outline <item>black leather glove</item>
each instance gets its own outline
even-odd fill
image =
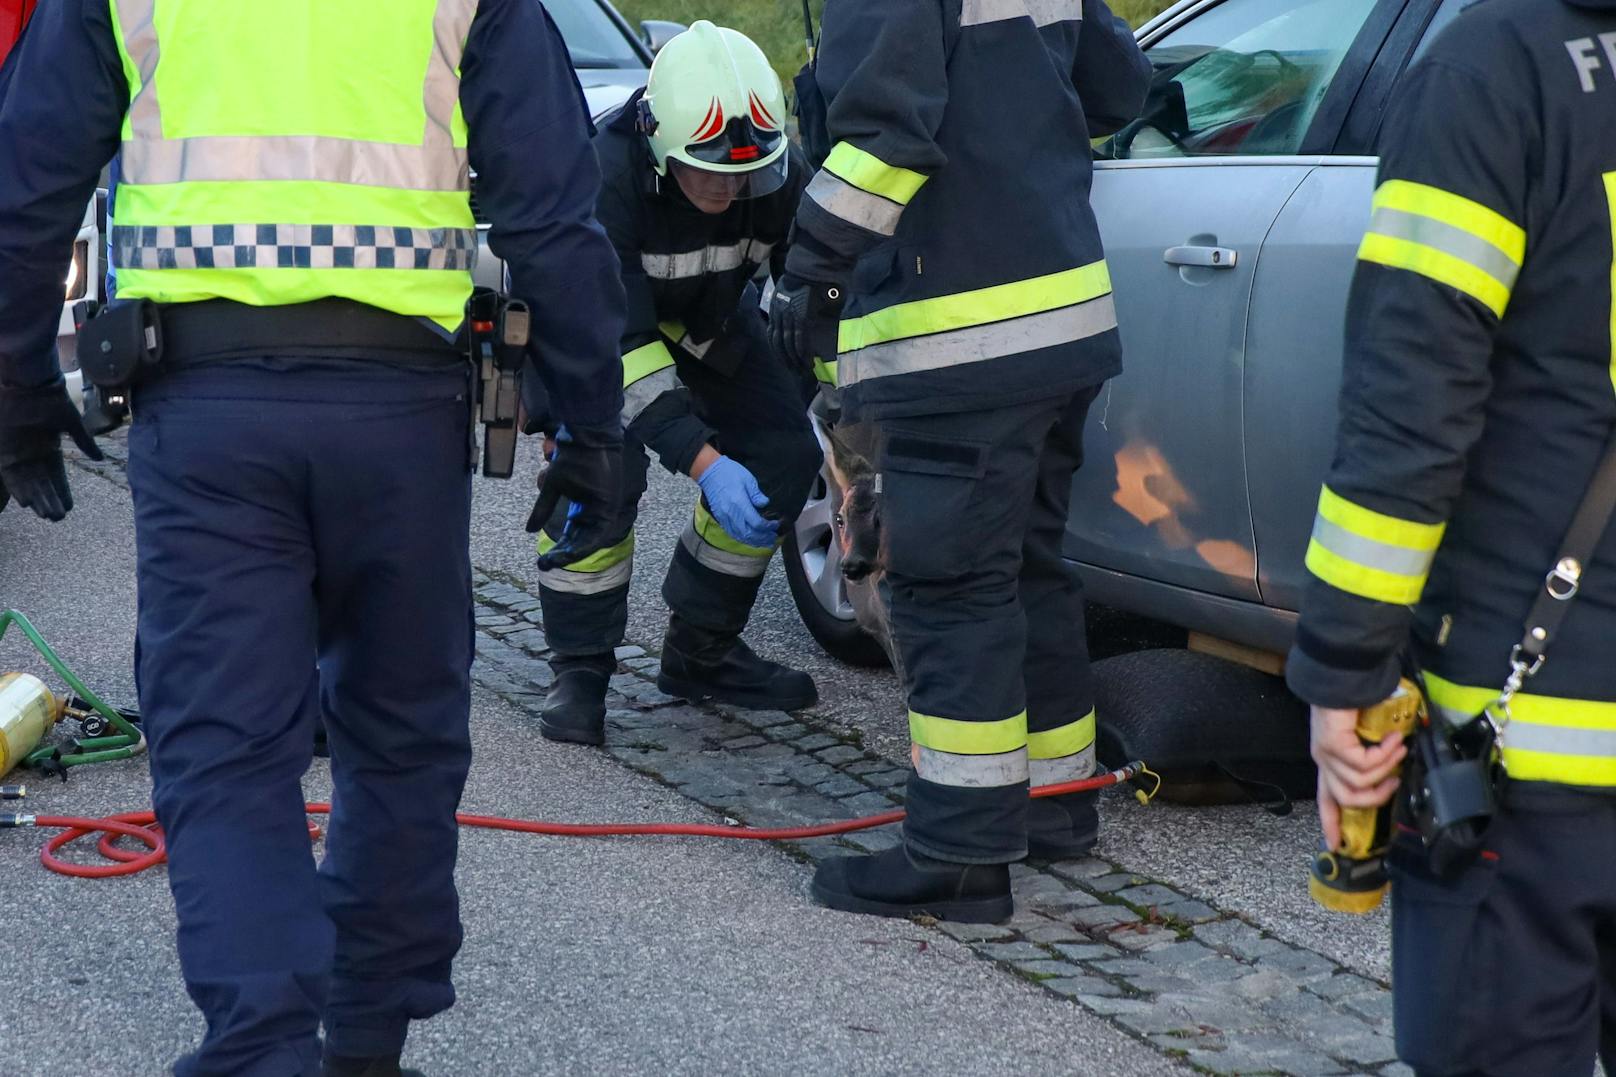
[[[61,378],[34,389],[0,391],[0,485],[22,507],[31,509],[39,516],[52,522],[63,520],[73,506],[60,443],[61,434],[67,433],[87,456],[98,461],[105,458],[88,434]]]
[[[816,357],[834,361],[837,351],[837,332],[845,292],[840,285],[807,281],[785,274],[778,283],[770,305],[770,340],[775,353],[795,370],[810,372]]]
[[[556,448],[548,466],[539,472],[539,493],[526,524],[527,533],[537,533],[553,514],[564,496],[572,503],[567,520],[555,546],[536,560],[541,571],[568,566],[606,547],[621,491],[623,472],[621,431],[573,431],[563,425],[556,434]]]

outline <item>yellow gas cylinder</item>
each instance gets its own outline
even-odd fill
[[[56,700],[42,681],[31,675],[20,673],[0,673],[0,778],[5,775],[24,760],[38,745],[48,730],[63,716],[64,702]]]

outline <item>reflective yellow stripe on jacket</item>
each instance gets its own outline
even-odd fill
[[[840,142],[832,149],[823,166],[805,190],[805,194],[824,210],[854,225],[885,236],[894,235],[904,209],[928,178],[917,172],[889,164],[847,142]]]
[[[1511,719],[1503,730],[1503,762],[1510,777],[1521,780],[1555,782],[1581,786],[1616,787],[1616,702],[1573,699],[1518,693],[1510,703]],[[1431,702],[1448,722],[1459,726],[1473,719],[1498,698],[1499,689],[1459,685],[1426,672],[1425,679]]]
[[[1117,327],[1108,267],[1101,261],[1069,270],[976,290],[896,305],[839,324],[839,384],[846,386],[874,378],[935,370],[1057,346],[1094,336]]]
[[[1359,259],[1414,272],[1469,295],[1502,318],[1525,255],[1526,235],[1522,228],[1482,204],[1432,186],[1401,180],[1386,180],[1377,190],[1373,199],[1371,224],[1359,251]]]
[[[1383,514],[1351,502],[1325,486],[1322,491],[1313,533],[1305,563],[1314,576],[1343,591],[1380,602],[1406,605],[1418,601],[1446,525],[1420,523]]]
[[[624,403],[621,415],[623,425],[627,427],[654,401],[664,393],[680,387],[675,368],[675,361],[664,342],[658,340],[633,350],[622,356],[624,396]]]

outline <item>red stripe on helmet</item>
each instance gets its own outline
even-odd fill
[[[698,131],[692,136],[694,141],[703,142],[718,135],[724,128],[724,117],[721,103],[718,98],[714,97],[707,115]]]
[[[778,129],[779,124],[763,104],[755,92],[749,92],[749,96],[753,120],[760,126],[772,129]]]

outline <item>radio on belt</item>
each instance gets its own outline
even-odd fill
[[[506,297],[490,289],[478,288],[468,301],[467,320],[470,358],[476,383],[475,402],[484,431],[481,473],[493,478],[509,478],[514,471],[521,372],[531,331],[531,311],[523,301]]]

